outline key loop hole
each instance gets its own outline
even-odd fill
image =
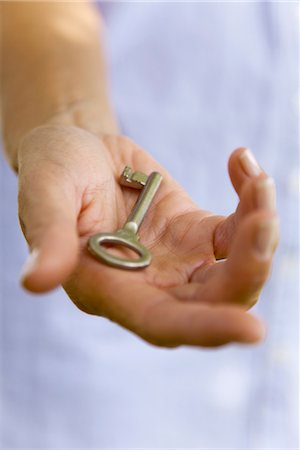
[[[89,249],[96,258],[103,261],[109,265],[115,267],[125,269],[138,269],[146,267],[151,263],[151,255],[147,248],[140,244],[136,238],[132,237],[129,239],[116,234],[104,233],[100,233],[93,236],[89,239]],[[113,244],[126,247],[132,250],[141,257],[137,259],[129,259],[123,258],[110,254],[102,244]]]

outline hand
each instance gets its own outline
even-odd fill
[[[229,174],[240,201],[235,213],[226,218],[199,209],[164,169],[130,139],[118,136],[106,136],[99,138],[77,127],[65,126],[46,126],[35,129],[25,137],[19,151],[19,212],[21,225],[32,252],[22,276],[23,285],[30,291],[43,292],[62,284],[73,302],[83,311],[108,318],[132,331],[152,344],[168,347],[183,345],[216,346],[231,342],[255,343],[264,337],[264,326],[260,320],[246,311],[256,302],[269,273],[272,256],[278,241],[274,185],[257,164],[248,150],[240,148],[231,155],[229,162]],[[139,271],[128,271],[109,267],[95,259],[86,249],[89,236],[102,231],[114,231],[123,225],[139,194],[135,189],[124,188],[119,185],[119,177],[125,165],[148,174],[154,170],[160,171],[164,179],[140,229],[140,241],[152,251],[153,261],[147,269]]]

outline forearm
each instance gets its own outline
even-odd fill
[[[32,129],[43,124],[72,124],[86,129],[98,135],[117,132],[117,124],[109,102],[104,53],[101,43],[102,29],[101,17],[90,3],[56,2],[2,2],[1,9],[3,26],[1,44],[2,48],[1,75],[1,90],[0,94],[3,138],[8,158],[12,166],[17,170],[17,155],[19,143],[24,135]]]

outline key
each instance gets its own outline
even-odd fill
[[[152,256],[148,249],[139,242],[138,230],[149,208],[162,180],[162,176],[157,172],[152,172],[148,177],[144,174],[140,172],[133,172],[126,166],[121,176],[120,184],[141,189],[141,193],[132,211],[128,217],[124,226],[115,232],[111,233],[99,233],[89,238],[88,245],[88,249],[93,256],[111,266],[124,269],[139,269],[147,267],[151,262]],[[139,255],[139,259],[126,259],[113,255],[107,251],[103,244],[111,244],[128,247]]]

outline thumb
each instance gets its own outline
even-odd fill
[[[44,292],[54,288],[65,281],[71,273],[76,265],[78,257],[79,240],[76,228],[77,214],[75,188],[72,184],[69,177],[60,170],[56,171],[50,164],[45,163],[43,168],[25,175],[20,172],[19,181],[19,216],[22,229],[31,251],[21,273],[21,283],[28,290],[34,292]]]

